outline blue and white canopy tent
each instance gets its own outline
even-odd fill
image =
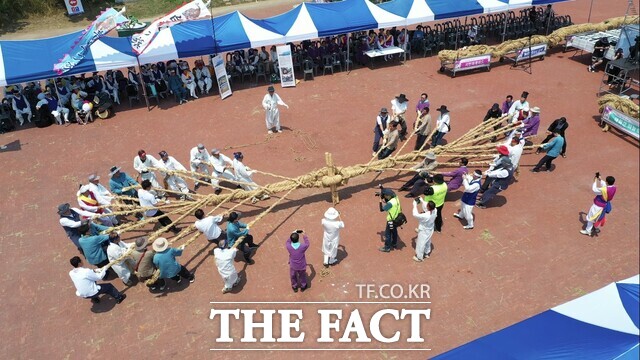
[[[609,284],[605,287],[498,331],[451,350],[433,358],[435,360],[462,359],[557,359],[601,360],[605,359],[636,360],[640,357],[639,345],[640,339],[639,325],[640,319],[639,282],[640,274],[628,279]]]

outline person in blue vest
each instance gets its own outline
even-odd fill
[[[483,209],[486,209],[486,204],[495,197],[498,193],[507,189],[513,177],[513,167],[510,161],[497,168],[493,170],[489,170],[485,172],[485,176],[494,178],[494,179],[489,188],[484,192],[482,197],[480,201],[476,203],[476,207]]]
[[[66,107],[61,106],[57,99],[48,90],[38,95],[39,102],[37,103],[36,108],[38,111],[43,105],[47,105],[49,110],[56,120],[59,125],[63,125],[61,116],[65,117],[64,118],[64,122],[66,125],[70,125],[69,118],[69,111]]]
[[[397,247],[398,235],[397,229],[394,222],[402,211],[400,201],[396,194],[391,189],[381,188],[379,206],[380,212],[386,212],[385,242],[384,246],[379,249],[382,252],[389,252]]]
[[[188,279],[191,284],[195,281],[195,276],[185,267],[177,262],[176,257],[181,256],[186,245],[183,245],[178,248],[169,248],[169,242],[164,238],[157,238],[153,243],[152,248],[156,253],[153,258],[153,262],[154,264],[160,272],[159,278],[156,283],[161,291],[165,289],[165,279],[170,278],[178,283],[182,282],[182,278]]]
[[[87,222],[86,218],[93,218],[96,214],[80,209],[71,207],[69,203],[65,203],[58,206],[57,212],[60,217],[59,223],[63,228],[68,237],[80,252],[83,253],[79,241],[81,236],[79,229],[83,223]]]
[[[28,122],[31,122],[33,115],[29,102],[25,96],[21,94],[20,90],[16,88],[17,89],[13,89],[12,107],[16,114],[16,117],[19,121],[21,127],[24,122],[24,115],[27,115]]]
[[[60,105],[64,106],[68,105],[71,96],[71,92],[69,87],[65,84],[63,84],[62,79],[57,79],[55,85],[56,94],[57,94]]]
[[[386,130],[389,119],[388,112],[387,108],[381,108],[380,112],[376,119],[376,125],[374,129],[373,153],[372,156],[376,156],[380,148],[380,142],[384,135],[384,131]]]
[[[473,175],[467,174],[463,176],[464,193],[461,199],[461,207],[459,211],[453,214],[453,216],[459,219],[463,219],[467,221],[467,224],[462,228],[469,230],[474,228],[473,208],[476,203],[477,195],[479,193],[482,175],[481,170],[475,170]]]

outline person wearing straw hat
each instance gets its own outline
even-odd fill
[[[275,93],[275,88],[272,86],[268,86],[268,93],[263,97],[262,105],[265,110],[265,116],[266,126],[269,134],[273,133],[272,129],[276,128],[275,129],[276,132],[281,133],[280,121],[279,114],[278,105],[285,106],[288,110],[289,106],[283,102],[279,95]]]
[[[109,262],[117,260],[125,254],[128,250],[135,245],[132,243],[126,243],[122,241],[118,235],[117,237],[111,238],[106,250]],[[112,268],[123,282],[125,286],[130,286],[134,284],[131,280],[132,270],[136,266],[131,257],[128,257],[113,265]]]
[[[237,248],[227,248],[227,244],[225,239],[223,239],[218,242],[218,247],[213,250],[213,253],[217,269],[224,282],[224,286],[222,289],[223,294],[230,292],[233,288],[239,284],[241,279],[234,265],[234,260],[237,253]]]
[[[532,115],[522,121],[522,128],[523,132],[522,136],[526,138],[528,137],[532,137],[537,135],[540,123],[540,108],[536,106],[530,109],[531,114]]]
[[[465,174],[463,178],[464,193],[461,199],[461,206],[459,211],[453,214],[453,216],[459,219],[463,219],[467,221],[467,224],[463,226],[463,229],[469,230],[474,228],[474,223],[473,208],[476,203],[477,195],[479,193],[482,174],[481,170],[474,170],[473,175],[469,174]]]
[[[82,267],[83,263],[79,256],[75,256],[69,260],[73,268],[69,273],[69,275],[76,288],[76,296],[86,299],[91,299],[91,303],[100,303],[99,295],[104,294],[108,294],[114,298],[118,304],[125,300],[126,294],[120,293],[111,283],[104,283],[98,284],[97,281],[102,280],[107,272],[107,269],[102,269],[96,272],[94,270]]]
[[[373,130],[374,134],[373,147],[373,151],[372,156],[376,156],[380,147],[380,140],[383,139],[385,130],[387,129],[387,125],[389,121],[388,110],[383,107],[380,111],[376,119],[376,125]]]
[[[133,268],[134,272],[140,281],[145,280],[153,276],[153,274],[156,269],[155,265],[153,263],[153,258],[155,254],[155,250],[147,248],[148,242],[147,237],[141,237],[136,239],[135,244],[135,250],[132,255],[135,265]],[[153,289],[155,288],[155,284],[150,287]]]
[[[437,110],[440,114],[436,123],[436,131],[432,139],[431,148],[436,147],[437,145],[451,129],[450,124],[450,118],[449,111],[446,105],[441,105]]]
[[[412,214],[419,221],[418,230],[418,235],[416,241],[415,255],[414,255],[413,260],[417,262],[422,262],[425,257],[428,258],[431,252],[431,239],[434,231],[435,221],[436,220],[438,211],[434,202],[432,201],[424,201],[421,197],[417,197],[413,202],[413,209]],[[419,202],[424,212],[422,214],[418,209],[418,204]]]
[[[340,229],[345,227],[344,223],[340,218],[340,213],[335,208],[331,207],[324,212],[324,217],[321,221],[323,229],[323,238],[322,249],[324,256],[323,262],[324,266],[334,265],[337,261],[337,252],[340,241]]]
[[[400,135],[400,140],[404,141],[406,139],[407,131],[407,126],[405,116],[408,106],[408,100],[405,94],[400,94],[391,100],[392,115],[391,119],[398,122],[401,126]]]
[[[165,279],[169,278],[179,283],[185,278],[192,284],[195,280],[195,275],[189,272],[189,270],[177,261],[176,257],[181,256],[186,245],[183,245],[178,248],[173,248],[169,247],[169,242],[164,238],[157,238],[153,243],[152,248],[156,253],[153,258],[153,262],[160,272],[159,278],[156,283],[160,290],[164,290],[166,284]]]

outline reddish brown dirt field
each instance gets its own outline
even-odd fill
[[[476,210],[476,229],[466,232],[453,216],[460,194],[453,193],[444,207],[444,233],[435,235],[433,256],[422,264],[413,263],[414,219],[400,231],[402,248],[386,255],[378,251],[385,219],[372,193],[378,182],[397,188],[408,177],[391,171],[355,179],[339,191],[343,201],[338,205],[347,227],[342,231],[342,260],[326,278],[319,275],[322,264],[320,219],[331,201],[327,190],[301,189],[250,230],[262,245],[255,256],[256,264],[245,268],[240,261],[236,265],[245,279],[239,291],[221,296],[222,283],[209,250],[213,248],[202,239],[186,249],[180,261],[197,275],[196,283],[176,285],[169,280],[169,291],[152,295],[142,284],[126,289],[127,300],[118,306],[108,296],[97,306],[77,297],[68,275],[68,259],[77,253],[59,225],[55,207],[62,202],[73,202],[77,185],[95,170],[107,181],[109,166],[118,165],[131,175],[133,155],[141,148],[153,154],[165,150],[187,165],[189,149],[201,142],[211,148],[257,143],[265,139],[264,116],[260,102],[267,86],[241,89],[224,101],[212,95],[179,107],[167,99],[155,110],[121,108],[114,118],[87,126],[27,128],[0,136],[0,143],[10,147],[0,153],[4,171],[0,178],[1,199],[0,251],[2,262],[0,353],[7,359],[194,358],[311,358],[424,359],[480,337],[608,284],[638,273],[638,146],[635,140],[613,133],[602,133],[595,120],[598,115],[596,95],[602,73],[587,73],[588,55],[572,58],[570,53],[555,52],[543,61],[533,62],[533,74],[498,64],[490,71],[450,76],[437,73],[438,58],[414,59],[405,64],[374,69],[362,68],[301,82],[297,87],[276,90],[292,108],[281,110],[284,133],[265,143],[242,148],[246,163],[255,169],[293,177],[324,165],[324,152],[331,152],[338,167],[369,161],[373,123],[378,110],[399,93],[406,93],[413,107],[421,92],[427,91],[434,108],[445,103],[451,110],[453,132],[445,137],[451,141],[480,121],[491,104],[528,89],[532,106],[540,106],[543,130],[555,117],[568,117],[568,159],[557,158],[554,172],[533,174],[527,171],[540,157],[534,154],[523,155],[521,177],[487,210]],[[208,319],[212,301],[362,301],[355,284],[430,284],[431,320],[423,322],[424,345],[402,343],[394,344],[317,344],[317,304],[300,305],[305,311],[302,329],[307,332],[306,344],[241,344],[242,323],[232,322],[233,344],[216,344],[219,323]],[[599,236],[590,238],[578,233],[591,203],[591,182],[595,171],[617,177],[618,191],[609,220]],[[294,294],[290,289],[284,240],[296,228],[305,228],[312,241],[307,257],[311,265],[312,287],[307,292]],[[370,352],[211,352],[210,347],[329,348],[380,348]],[[592,21],[625,14],[627,1],[594,1]],[[577,1],[555,6],[557,13],[571,15],[576,23],[586,21],[589,1]],[[276,200],[242,208],[247,222]],[[324,306],[369,314],[376,305],[342,305]],[[384,321],[385,335],[407,327],[406,322]],[[383,350],[402,347],[432,349],[408,352]],[[266,176],[255,176],[258,183],[274,181]],[[401,198],[406,213],[411,209],[409,199]],[[110,281],[122,291],[120,279]],[[313,143],[302,141],[307,134]]]

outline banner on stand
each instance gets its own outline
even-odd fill
[[[281,45],[276,48],[278,59],[279,72],[281,81],[281,87],[295,87],[296,83],[293,66],[292,56],[291,51],[291,47],[288,45]]]
[[[214,70],[216,77],[220,95],[222,99],[224,99],[232,94],[228,77],[226,70],[224,61],[221,55],[217,55],[211,59]]]
[[[631,136],[637,140],[640,139],[640,129],[639,122],[636,118],[631,117],[624,113],[608,105],[606,105],[603,111],[602,116],[602,121],[611,125],[615,127],[627,135]]]
[[[545,56],[547,51],[547,43],[543,44],[540,44],[529,47],[525,47],[520,50],[516,59],[516,61],[520,61],[532,58],[541,57]]]
[[[79,14],[84,13],[83,5],[82,4],[81,0],[65,0],[65,3],[68,13],[70,16]]]

